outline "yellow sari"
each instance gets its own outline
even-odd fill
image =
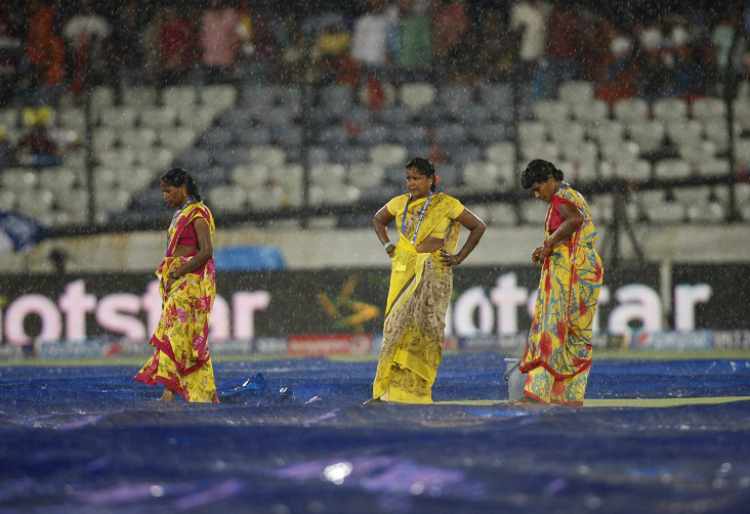
[[[155,352],[136,375],[135,380],[150,385],[160,384],[189,402],[218,402],[211,359],[208,347],[208,323],[216,292],[214,260],[210,259],[201,270],[186,274],[174,281],[168,291],[164,286],[169,273],[191,259],[191,257],[177,257],[173,255],[182,232],[197,219],[204,219],[209,226],[212,241],[215,233],[215,224],[210,210],[201,202],[187,204],[175,217],[169,228],[167,253],[155,272],[159,279],[162,299],[162,314],[158,325],[149,343],[155,347]]]
[[[562,219],[558,209],[560,204],[567,204],[580,212],[584,219],[583,223],[570,239],[554,247],[553,254],[543,262],[533,320],[525,351],[520,364],[520,371],[527,374],[524,389],[525,397],[537,402],[579,406],[583,404],[592,358],[592,324],[603,279],[603,269],[601,260],[595,248],[597,234],[588,205],[581,194],[563,183],[550,204],[545,225],[545,239],[549,238],[558,227]]]
[[[373,398],[392,402],[425,404],[432,402],[432,389],[441,360],[446,314],[452,291],[452,269],[441,262],[439,250],[432,253],[418,253],[416,248],[428,236],[444,239],[443,249],[451,253],[456,251],[460,226],[455,220],[465,209],[457,199],[443,193],[437,193],[407,205],[409,194],[397,196],[386,204],[386,208],[396,219],[396,225],[401,229],[391,267],[390,283],[386,307],[383,341],[373,386]]]

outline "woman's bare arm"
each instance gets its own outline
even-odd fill
[[[482,237],[486,229],[486,224],[469,209],[465,208],[456,220],[469,230],[470,234],[463,246],[457,254],[452,255],[445,251],[441,251],[443,262],[450,266],[458,265],[466,259],[476,246]]]
[[[377,211],[372,220],[374,230],[381,244],[385,245],[390,241],[387,230],[387,225],[391,223],[395,218],[388,210],[385,205]],[[392,257],[395,250],[395,246],[388,246],[387,251],[388,255]]]

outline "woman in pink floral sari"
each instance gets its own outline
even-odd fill
[[[162,315],[150,342],[155,348],[154,354],[135,376],[135,380],[150,385],[162,384],[165,388],[161,400],[172,400],[175,394],[190,402],[218,402],[211,359],[208,347],[208,323],[215,296],[215,271],[212,245],[215,229],[213,215],[201,199],[193,178],[181,168],[174,168],[161,177],[160,186],[165,202],[176,210],[168,231],[167,251],[155,273],[159,279],[162,299]]]

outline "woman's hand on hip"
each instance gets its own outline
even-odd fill
[[[443,249],[440,249],[440,258],[443,264],[447,266],[452,267],[457,266],[461,261],[459,257],[450,253]]]

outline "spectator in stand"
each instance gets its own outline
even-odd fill
[[[545,91],[544,77],[541,66],[547,64],[542,62],[546,44],[546,24],[545,15],[540,0],[520,0],[511,7],[510,25],[511,29],[519,34],[520,40],[519,56],[520,60],[519,69],[521,80],[532,82],[532,99],[543,98]]]
[[[113,25],[113,31],[111,36],[108,40],[108,74],[111,81],[121,98],[122,87],[141,78],[144,65],[144,51],[142,37],[146,23],[145,9],[138,9],[138,0],[128,0],[123,4],[119,4],[115,12],[116,21]]]
[[[32,0],[27,4],[29,17],[26,44],[26,55],[27,63],[30,70],[27,76],[30,80],[29,89],[35,101],[42,104],[56,104],[60,94],[65,73],[65,47],[62,38],[58,35],[55,22],[57,14],[55,9],[50,3],[43,0]]]
[[[63,34],[67,43],[72,80],[71,89],[76,96],[84,93],[90,80],[98,84],[105,76],[106,59],[103,57],[105,41],[111,33],[111,26],[105,18],[95,13],[91,4],[90,0],[84,0],[81,4],[79,11],[68,20],[63,29]]]
[[[241,42],[239,28],[241,24],[240,14],[237,9],[219,0],[210,0],[209,6],[204,12],[202,16],[200,34],[200,42],[202,54],[202,63],[205,68],[207,82],[219,82],[228,79],[234,68]]]
[[[548,35],[545,54],[548,61],[547,82],[552,90],[547,92],[547,96],[554,95],[562,82],[573,80],[580,78],[580,62],[581,56],[579,50],[582,46],[581,30],[583,26],[574,6],[566,0],[557,0],[550,14],[547,24],[547,31]]]
[[[436,69],[446,78],[450,78],[461,71],[464,57],[464,38],[469,30],[469,18],[464,3],[460,0],[438,0],[433,10],[432,29],[432,46]]]
[[[640,39],[641,51],[638,65],[641,77],[640,83],[641,89],[639,95],[650,101],[652,101],[663,96],[664,92],[667,88],[667,80],[666,69],[662,57],[662,44],[663,38],[661,30],[658,26],[647,26],[640,31]]]
[[[16,88],[19,76],[19,68],[23,50],[21,40],[18,35],[19,31],[6,6],[0,4],[0,105],[7,105]]]
[[[50,111],[46,108],[40,109],[26,109],[24,115],[30,128],[27,133],[23,135],[16,145],[15,152],[16,161],[21,165],[36,167],[43,167],[58,166],[62,163],[61,150],[50,134],[47,127],[49,121]]]
[[[350,51],[351,35],[346,28],[343,18],[335,17],[330,19],[319,28],[319,34],[315,41],[312,52],[313,64],[316,70],[318,79],[322,84],[331,83],[339,81],[341,71],[350,68]]]
[[[666,64],[670,72],[672,90],[667,92],[670,96],[676,96],[691,100],[697,96],[703,96],[705,92],[705,83],[702,63],[699,62],[697,50],[691,44],[690,34],[686,26],[681,23],[672,28],[670,36],[671,47],[665,54]]]
[[[369,11],[356,20],[353,33],[352,44],[352,57],[362,66],[370,70],[382,69],[388,61],[387,46],[387,37],[390,21],[385,11],[386,4],[384,0],[369,0]]]
[[[160,84],[164,86],[182,82],[191,67],[195,53],[195,35],[194,28],[190,21],[175,8],[170,6],[163,9],[160,26],[160,66],[161,70]]]
[[[609,46],[609,51],[606,64],[606,75],[596,84],[596,97],[612,105],[622,99],[635,97],[638,93],[638,69],[632,53],[632,42],[625,34],[615,33]]]
[[[394,26],[392,33],[394,37],[394,52],[397,56],[398,65],[402,70],[417,71],[429,70],[432,63],[431,21],[424,7],[416,4],[414,0],[399,0],[399,24]]]
[[[9,141],[5,127],[0,127],[0,172],[4,169],[10,166],[13,162],[13,148],[10,141]]]

